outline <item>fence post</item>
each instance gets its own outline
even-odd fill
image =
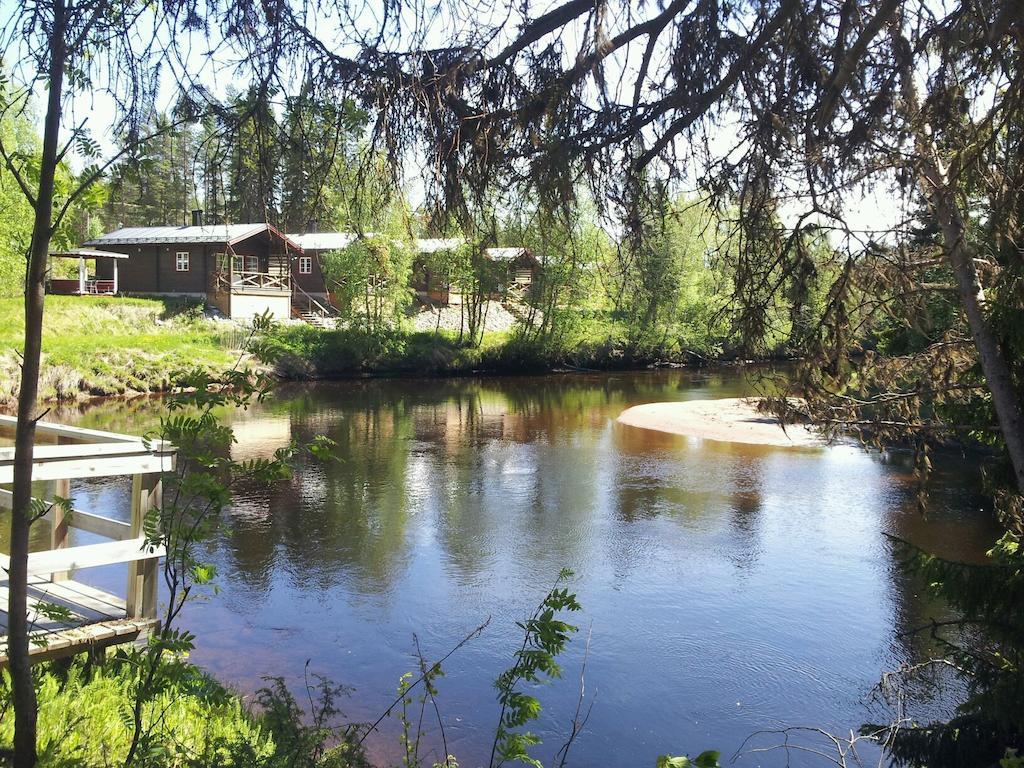
[[[68,543],[69,520],[64,508],[56,503],[56,497],[67,499],[70,495],[70,480],[65,478],[52,480],[53,485],[52,489],[53,495],[52,507],[49,514],[51,525],[51,534],[50,549],[55,550],[66,547]],[[54,582],[67,581],[70,577],[69,572],[65,571],[51,573],[50,580]]]
[[[134,561],[129,564],[126,604],[128,618],[156,618],[157,612],[158,556],[142,560]],[[132,489],[131,537],[136,538],[143,536],[143,522],[150,509],[161,506],[162,485],[160,473],[133,475]]]

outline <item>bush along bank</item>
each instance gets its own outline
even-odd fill
[[[542,373],[563,370],[618,370],[706,364],[747,360],[750,356],[720,345],[691,347],[674,340],[635,343],[613,335],[554,339],[526,335],[516,331],[485,334],[481,343],[476,347],[463,342],[453,333],[386,331],[369,332],[361,329],[324,329],[307,326],[290,325],[275,328],[268,343],[275,347],[278,357],[275,372],[282,379],[301,380],[342,378],[359,375],[444,375]],[[784,349],[757,356],[758,360],[776,360],[788,357]]]
[[[615,370],[717,363],[752,358],[725,338],[683,326],[640,338],[621,321],[580,311],[559,326],[558,334],[537,334],[520,326],[486,331],[475,346],[455,331],[441,329],[419,330],[404,327],[372,330],[356,326],[328,330],[293,321],[274,325],[265,338],[277,355],[276,374],[283,379],[306,380],[340,378],[362,375],[447,375],[539,373],[563,370]],[[129,396],[172,391],[183,370],[201,368],[214,377],[234,365],[250,331],[240,323],[209,318],[201,303],[167,299],[50,296],[46,303],[40,395],[46,401],[66,402],[106,396]],[[0,383],[0,408],[16,401],[20,359],[17,353],[24,341],[21,301],[17,299],[0,299],[0,351]],[[255,365],[251,358],[243,355],[241,366]]]

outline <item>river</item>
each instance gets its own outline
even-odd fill
[[[535,730],[544,742],[534,752],[547,763],[564,740],[578,701],[581,665],[590,636],[584,686],[591,717],[573,747],[571,765],[653,766],[658,754],[720,749],[727,760],[756,731],[800,724],[843,732],[886,714],[870,695],[881,675],[927,650],[906,631],[947,610],[900,571],[885,534],[895,534],[948,557],[977,562],[998,533],[979,488],[976,460],[940,458],[927,519],[917,513],[910,456],[870,454],[853,445],[793,450],[703,441],[615,425],[623,408],[644,402],[739,396],[752,391],[740,372],[667,371],[508,378],[366,380],[281,387],[264,405],[232,415],[239,459],[268,454],[285,443],[324,434],[338,442],[337,462],[300,467],[292,479],[272,489],[242,488],[209,549],[220,589],[191,603],[183,622],[199,635],[193,660],[245,694],[259,688],[265,675],[282,675],[297,689],[305,666],[353,689],[341,706],[351,720],[372,721],[392,701],[400,674],[415,669],[414,633],[428,658],[439,657],[490,616],[488,628],[447,661],[438,696],[449,748],[463,767],[485,764],[498,711],[492,681],[510,662],[520,636],[515,622],[527,616],[564,567],[584,609],[572,619],[581,629],[562,659],[564,678],[535,691],[545,708]],[[83,425],[138,433],[156,422],[159,400],[109,401],[60,416]],[[127,489],[109,481],[81,481],[71,488],[77,506],[127,518]],[[398,722],[392,717],[367,741],[375,758],[399,760]],[[946,688],[919,706],[924,716],[943,713],[958,694]],[[783,765],[782,754],[747,754],[738,765]],[[88,578],[117,591],[123,577],[100,572]],[[439,750],[436,724],[428,719],[424,744]],[[754,740],[759,747],[781,743],[781,736],[768,734]],[[796,752],[793,765],[826,764]]]

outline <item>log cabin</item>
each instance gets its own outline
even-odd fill
[[[127,256],[119,265],[119,292],[130,295],[200,297],[230,318],[244,319],[267,313],[276,319],[290,318],[293,314],[292,275],[301,267],[302,247],[270,224],[202,224],[201,212],[193,212],[192,226],[132,227],[119,229],[87,242],[85,246],[113,250]],[[112,280],[112,259],[96,260],[96,280]]]
[[[492,247],[483,250],[483,256],[487,265],[485,291],[489,298],[501,301],[523,301],[530,297],[535,289],[542,267],[541,261],[532,249],[521,247]],[[462,297],[451,285],[443,268],[438,265],[437,253],[459,247],[463,242],[453,239],[421,239],[416,241],[419,257],[414,261],[411,287],[421,301],[444,305],[461,303]]]

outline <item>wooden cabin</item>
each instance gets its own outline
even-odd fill
[[[288,237],[302,248],[302,255],[293,263],[292,276],[293,284],[303,292],[323,301],[329,300],[329,294],[333,292],[324,273],[321,260],[324,253],[342,250],[356,240],[357,236],[349,232],[318,232],[314,226],[304,234],[289,234]]]
[[[489,284],[486,289],[489,297],[495,300],[526,300],[531,294],[540,275],[541,261],[532,250],[524,247],[484,248],[483,255],[490,268],[485,278]],[[431,254],[459,247],[463,242],[455,239],[422,239],[417,241],[419,256],[414,262],[411,286],[421,301],[436,304],[461,304],[461,295],[451,287],[447,274],[437,268],[437,259]]]
[[[302,247],[269,224],[204,224],[194,211],[193,225],[178,227],[133,227],[119,229],[87,242],[85,246],[114,250],[128,257],[119,264],[119,292],[131,295],[200,297],[232,319],[244,319],[269,312],[276,320],[292,317],[292,272],[302,255]],[[96,280],[113,280],[113,272],[108,260],[97,260]]]

